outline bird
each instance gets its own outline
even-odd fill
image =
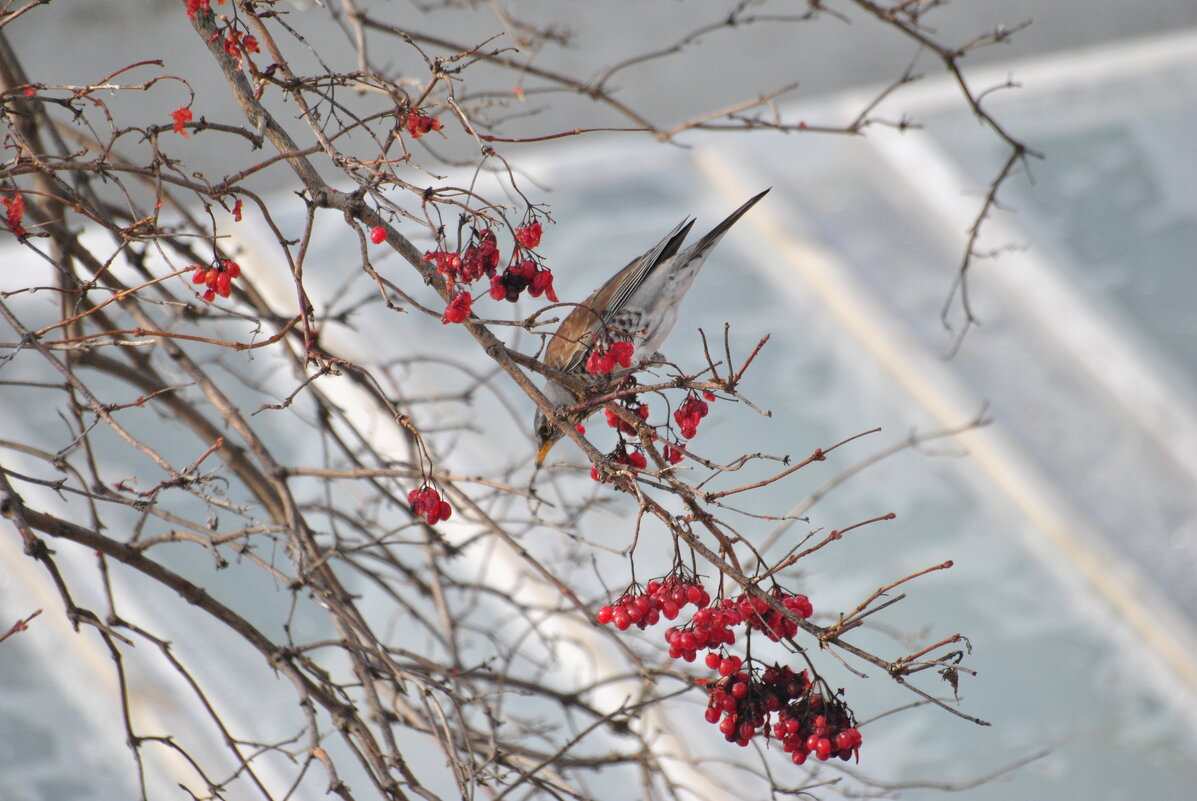
[[[707,258],[727,231],[771,190],[766,189],[748,200],[694,244],[683,250],[682,245],[695,222],[694,218],[686,218],[652,248],[622,268],[566,316],[550,339],[545,351],[544,364],[559,373],[585,375],[584,364],[595,346],[616,340],[631,341],[636,355],[642,359],[655,355],[676,322],[679,306]],[[540,467],[553,446],[563,435],[561,429],[538,408],[534,423],[537,444],[536,465]],[[576,403],[575,393],[550,377],[544,385],[544,394],[555,407]],[[562,416],[567,425],[577,425],[594,410]]]

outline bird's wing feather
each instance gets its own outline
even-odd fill
[[[590,345],[606,328],[631,295],[643,282],[654,267],[666,261],[678,252],[694,221],[690,219],[681,222],[653,248],[628,264],[567,316],[558,330],[570,332],[568,336],[555,338],[546,359],[551,364],[561,364],[561,371],[568,373],[576,369],[586,356]],[[557,344],[569,355],[567,359],[553,352]],[[607,309],[603,314],[596,313],[596,309]]]
[[[628,300],[655,269],[677,254],[695,221],[693,218],[683,221],[677,226],[652,249],[638,259],[631,263],[620,272],[620,280],[613,281],[615,293],[608,303],[604,304],[606,310],[602,323],[607,324],[621,311]],[[623,274],[630,269],[631,273]]]
[[[560,364],[563,372],[570,373],[581,364],[593,342],[623,310],[627,302],[655,270],[668,264],[678,253],[695,220],[691,218],[681,222],[654,247],[642,256],[632,261],[568,315],[559,328],[559,333],[568,331],[570,335],[554,337],[545,360],[552,365]],[[743,204],[686,251],[680,258],[691,260],[712,248],[732,226],[753,206],[768,193],[766,189]]]

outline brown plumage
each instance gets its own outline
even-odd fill
[[[694,223],[693,219],[685,220],[664,237],[656,246],[624,267],[569,313],[561,323],[546,348],[544,364],[563,373],[585,375],[584,363],[595,343],[629,339],[634,344],[636,360],[648,359],[656,353],[676,322],[678,306],[710,253],[730,227],[770,190],[765,190],[749,200],[689,248],[681,250],[682,244]],[[563,432],[538,409],[535,424],[538,447],[536,462],[539,466]],[[559,407],[575,403],[574,394],[557,381],[547,380],[544,390],[549,400]],[[566,424],[577,425],[588,413],[567,417]]]

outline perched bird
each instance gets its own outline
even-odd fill
[[[544,364],[563,373],[585,375],[583,364],[596,344],[603,346],[613,341],[632,341],[637,359],[647,359],[655,354],[675,324],[679,305],[708,256],[726,232],[770,190],[765,190],[747,201],[693,245],[681,251],[681,247],[695,220],[684,220],[654,247],[619,271],[566,316],[550,340],[545,353]],[[535,421],[535,432],[538,444],[536,463],[540,465],[563,432],[538,409]],[[555,380],[549,379],[544,386],[544,394],[556,407],[576,403],[575,394]],[[576,425],[590,413],[565,417],[567,424]]]

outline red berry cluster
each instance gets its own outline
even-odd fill
[[[751,612],[747,613],[746,624],[752,629],[761,631],[774,642],[784,638],[791,638],[797,633],[797,625],[773,609],[762,598],[750,598],[742,596],[741,609],[750,608]],[[776,587],[771,594],[777,600],[786,608],[802,619],[808,619],[813,613],[813,606],[805,595],[791,594]]]
[[[211,14],[210,3],[211,0],[186,0],[186,12],[189,19],[194,19],[197,12],[203,11]]]
[[[862,737],[852,720],[851,713],[843,702],[833,697],[829,699],[818,692],[812,691],[806,695],[781,709],[772,731],[773,735],[782,742],[784,751],[791,754],[792,762],[801,766],[812,752],[820,761],[826,761],[835,755],[846,762],[855,755],[859,758],[859,749],[862,743]]]
[[[685,446],[675,446],[667,442],[663,449],[662,455],[665,460],[671,464],[677,464],[683,460],[684,456]]]
[[[543,233],[541,224],[535,220],[516,228],[515,235],[517,246],[510,262],[501,274],[497,272],[501,259],[496,235],[490,228],[474,232],[474,240],[462,254],[447,250],[426,252],[423,261],[434,261],[439,274],[443,276],[451,290],[456,283],[469,284],[485,276],[490,278],[489,295],[494,299],[515,302],[525,290],[533,297],[538,298],[543,295],[552,302],[559,301],[553,286],[553,276],[550,270],[542,266],[536,260],[520,254],[539,245]],[[462,322],[469,314],[469,302],[456,295],[442,318],[443,322]]]
[[[601,607],[596,616],[598,623],[625,630],[636,624],[642,630],[664,618],[674,620],[689,603],[697,607],[687,625],[669,628],[665,633],[671,658],[694,662],[698,650],[709,650],[703,663],[720,675],[717,679],[697,679],[697,683],[707,689],[708,701],[705,720],[717,725],[728,741],[746,747],[755,736],[776,737],[795,764],[803,764],[811,753],[824,762],[834,756],[847,760],[858,753],[862,740],[847,706],[838,698],[825,696],[804,671],[796,672],[788,666],[777,664],[762,668],[751,658],[747,667],[741,658],[722,648],[735,642],[734,626],[744,625],[775,640],[795,633],[797,627],[780,616],[762,599],[744,594],[714,604],[695,576],[677,573],[649,583],[643,592],[632,587],[613,604]],[[770,595],[800,618],[809,618],[813,611],[808,598],[776,587]]]
[[[442,323],[461,323],[469,316],[471,311],[472,297],[471,293],[467,290],[463,290],[454,296],[444,312],[442,318]]]
[[[630,368],[631,360],[634,350],[634,346],[631,342],[623,341],[617,341],[610,344],[610,347],[604,350],[597,347],[591,351],[586,363],[586,370],[593,375],[611,373],[617,365],[624,368]]]
[[[203,295],[203,299],[208,302],[213,301],[217,295],[226,298],[230,296],[232,280],[236,279],[240,274],[241,270],[237,263],[227,259],[216,260],[214,267],[206,267],[202,265],[195,265],[192,280],[194,284],[205,284],[207,288]]]
[[[408,113],[406,121],[406,127],[410,135],[414,138],[419,138],[432,131],[440,131],[443,127],[438,118],[429,116],[423,111],[419,109],[415,109]]]
[[[544,293],[551,302],[557,302],[558,298],[553,287],[553,275],[548,269],[541,267],[531,259],[525,259],[508,266],[501,275],[495,275],[491,278],[490,295],[495,300],[517,301],[521,292],[526,289],[531,297],[538,298]]]
[[[531,221],[533,222],[518,226],[515,232],[515,238],[518,244],[525,249],[532,250],[539,246],[543,231],[541,223],[536,220]]]
[[[435,261],[438,273],[442,275],[450,285],[454,283],[471,283],[484,275],[493,276],[500,261],[500,255],[495,234],[489,228],[475,232],[476,241],[467,247],[463,256],[453,251],[433,251],[426,254],[423,261]]]
[[[698,609],[689,625],[666,631],[665,638],[670,647],[670,658],[681,658],[688,662],[694,662],[698,650],[707,649],[712,651],[735,642],[734,626],[744,625],[753,630],[763,631],[771,640],[778,641],[782,636],[793,637],[798,626],[771,609],[764,600],[746,594],[732,598],[725,598],[716,606]],[[771,595],[803,620],[813,615],[813,608],[806,596],[789,593],[776,588]]]
[[[609,408],[604,408],[606,419],[609,426],[618,430],[621,436],[636,437],[637,433],[633,426],[621,418]],[[670,443],[666,443],[663,448],[662,455],[665,460],[671,464],[678,464],[684,457],[684,446],[676,446]],[[644,469],[647,464],[646,457],[636,449],[627,455],[627,460],[620,459],[620,455],[625,452],[620,451],[613,457],[617,462],[630,464],[639,469]],[[647,422],[649,414],[649,408],[647,403],[639,403],[632,399],[627,399],[624,406],[641,420]],[[592,469],[592,475],[597,476],[597,471]]]
[[[451,506],[446,501],[442,500],[436,489],[426,485],[421,488],[410,492],[408,498],[414,514],[418,517],[424,517],[430,525],[434,525],[440,521],[450,519],[452,512]]]
[[[693,393],[689,394],[684,402],[674,413],[674,418],[680,428],[681,435],[688,439],[694,437],[699,423],[709,412],[708,400],[714,402],[715,396],[709,392],[704,392],[703,396],[706,400]]]
[[[626,464],[634,470],[642,470],[647,468],[647,458],[643,453],[634,447],[629,451],[626,445],[621,443],[612,454],[608,456],[609,460],[617,464]],[[600,476],[596,466],[592,466],[590,473],[591,478],[596,481],[605,482]]]
[[[237,29],[230,27],[228,33],[224,36],[222,44],[225,52],[230,58],[236,61],[238,69],[242,67],[243,56],[260,52],[259,44],[253,35],[245,35]]]
[[[637,436],[636,431],[634,427],[622,419],[613,411],[609,407],[604,410],[606,416],[607,422],[610,427],[618,429],[620,433],[630,436]],[[649,413],[648,405],[645,403],[630,402],[626,407],[631,413],[643,421],[647,421]]]
[[[11,197],[3,197],[0,201],[5,207],[5,224],[12,233],[19,237],[23,236],[28,232],[22,223],[25,210],[22,193],[18,191]]]
[[[695,578],[682,575],[670,575],[658,580],[650,581],[643,592],[629,590],[612,605],[602,606],[595,617],[600,624],[613,624],[618,630],[625,630],[634,624],[643,630],[648,626],[656,624],[662,615],[669,620],[675,619],[686,605],[691,604],[701,608],[710,603],[710,597]]]

